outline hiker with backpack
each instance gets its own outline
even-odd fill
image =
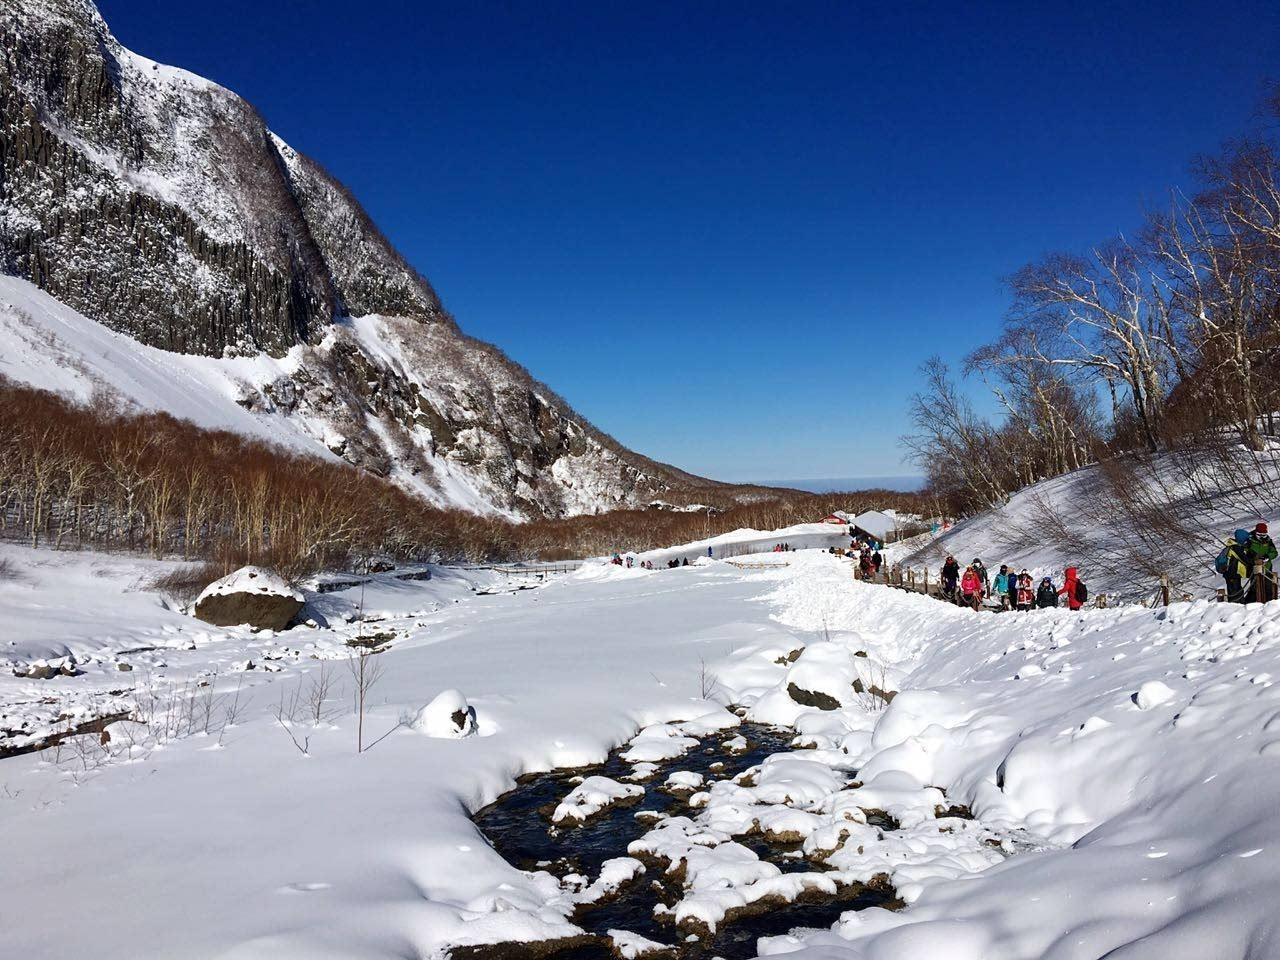
[[[1032,577],[1025,568],[1016,579],[1016,609],[1020,611],[1028,611],[1032,609],[1034,600]]]
[[[942,593],[947,600],[955,600],[957,585],[960,574],[959,566],[953,556],[948,555],[941,571]]]
[[[1002,564],[994,580],[993,593],[1000,603],[1002,610],[1009,610],[1012,604],[1012,591],[1010,585],[1011,574],[1006,564]]]
[[[1058,605],[1058,591],[1054,586],[1051,578],[1047,576],[1043,578],[1037,591],[1036,602],[1036,607],[1041,609],[1050,608],[1056,608]]]
[[[1246,581],[1250,575],[1252,563],[1252,553],[1249,543],[1249,533],[1241,528],[1236,530],[1232,536],[1226,540],[1223,548],[1217,556],[1214,563],[1216,571],[1225,578],[1227,602],[1243,604],[1249,602],[1246,586]]]
[[[1081,609],[1088,598],[1088,593],[1084,582],[1079,579],[1076,567],[1069,567],[1064,570],[1065,575],[1064,586],[1058,591],[1058,595],[1065,595],[1069,607],[1072,611]]]
[[[1269,536],[1266,523],[1259,522],[1248,538],[1251,570],[1261,563],[1262,569],[1256,574],[1252,585],[1252,597],[1259,602],[1266,602],[1277,598],[1276,583],[1271,562],[1277,558],[1278,552],[1275,544]]]

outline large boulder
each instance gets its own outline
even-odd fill
[[[209,623],[221,626],[248,625],[256,629],[283,630],[304,606],[304,596],[277,575],[260,567],[246,566],[210,584],[196,600],[194,611],[196,617]]]

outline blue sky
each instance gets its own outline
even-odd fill
[[[1252,121],[1265,79],[1279,79],[1280,4],[1015,4],[723,3],[225,2],[186,6],[167,0],[105,0],[99,5],[119,39],[142,54],[210,76],[255,103],[273,129],[348,185],[396,246],[433,284],[466,331],[501,346],[603,429],[650,456],[723,480],[905,474],[898,443],[918,365],[932,352],[954,361],[995,334],[1008,301],[1000,279],[1050,249],[1077,249],[1138,224],[1142,210],[1163,205],[1169,187],[1189,184],[1188,162]]]

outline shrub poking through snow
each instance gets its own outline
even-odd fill
[[[208,585],[195,601],[194,613],[197,618],[218,626],[248,625],[257,629],[283,630],[304,606],[304,596],[277,575],[260,567],[246,566]]]
[[[454,688],[442,692],[418,711],[411,725],[415,729],[433,738],[459,739],[471,736],[477,732],[477,716],[474,707],[470,706],[462,693]]]

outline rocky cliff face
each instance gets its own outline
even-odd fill
[[[141,58],[118,44],[90,0],[0,0],[0,270],[32,281],[81,313],[137,340],[166,350],[217,356],[264,352],[278,357],[295,345],[308,345],[294,373],[269,383],[247,384],[241,403],[277,414],[313,418],[327,445],[355,464],[395,477],[436,500],[513,513],[559,515],[696,495],[714,485],[629,453],[595,431],[548,390],[493,348],[463,336],[428,283],[402,260],[342,185],[272,134],[254,109],[234,94],[200,77]]]

